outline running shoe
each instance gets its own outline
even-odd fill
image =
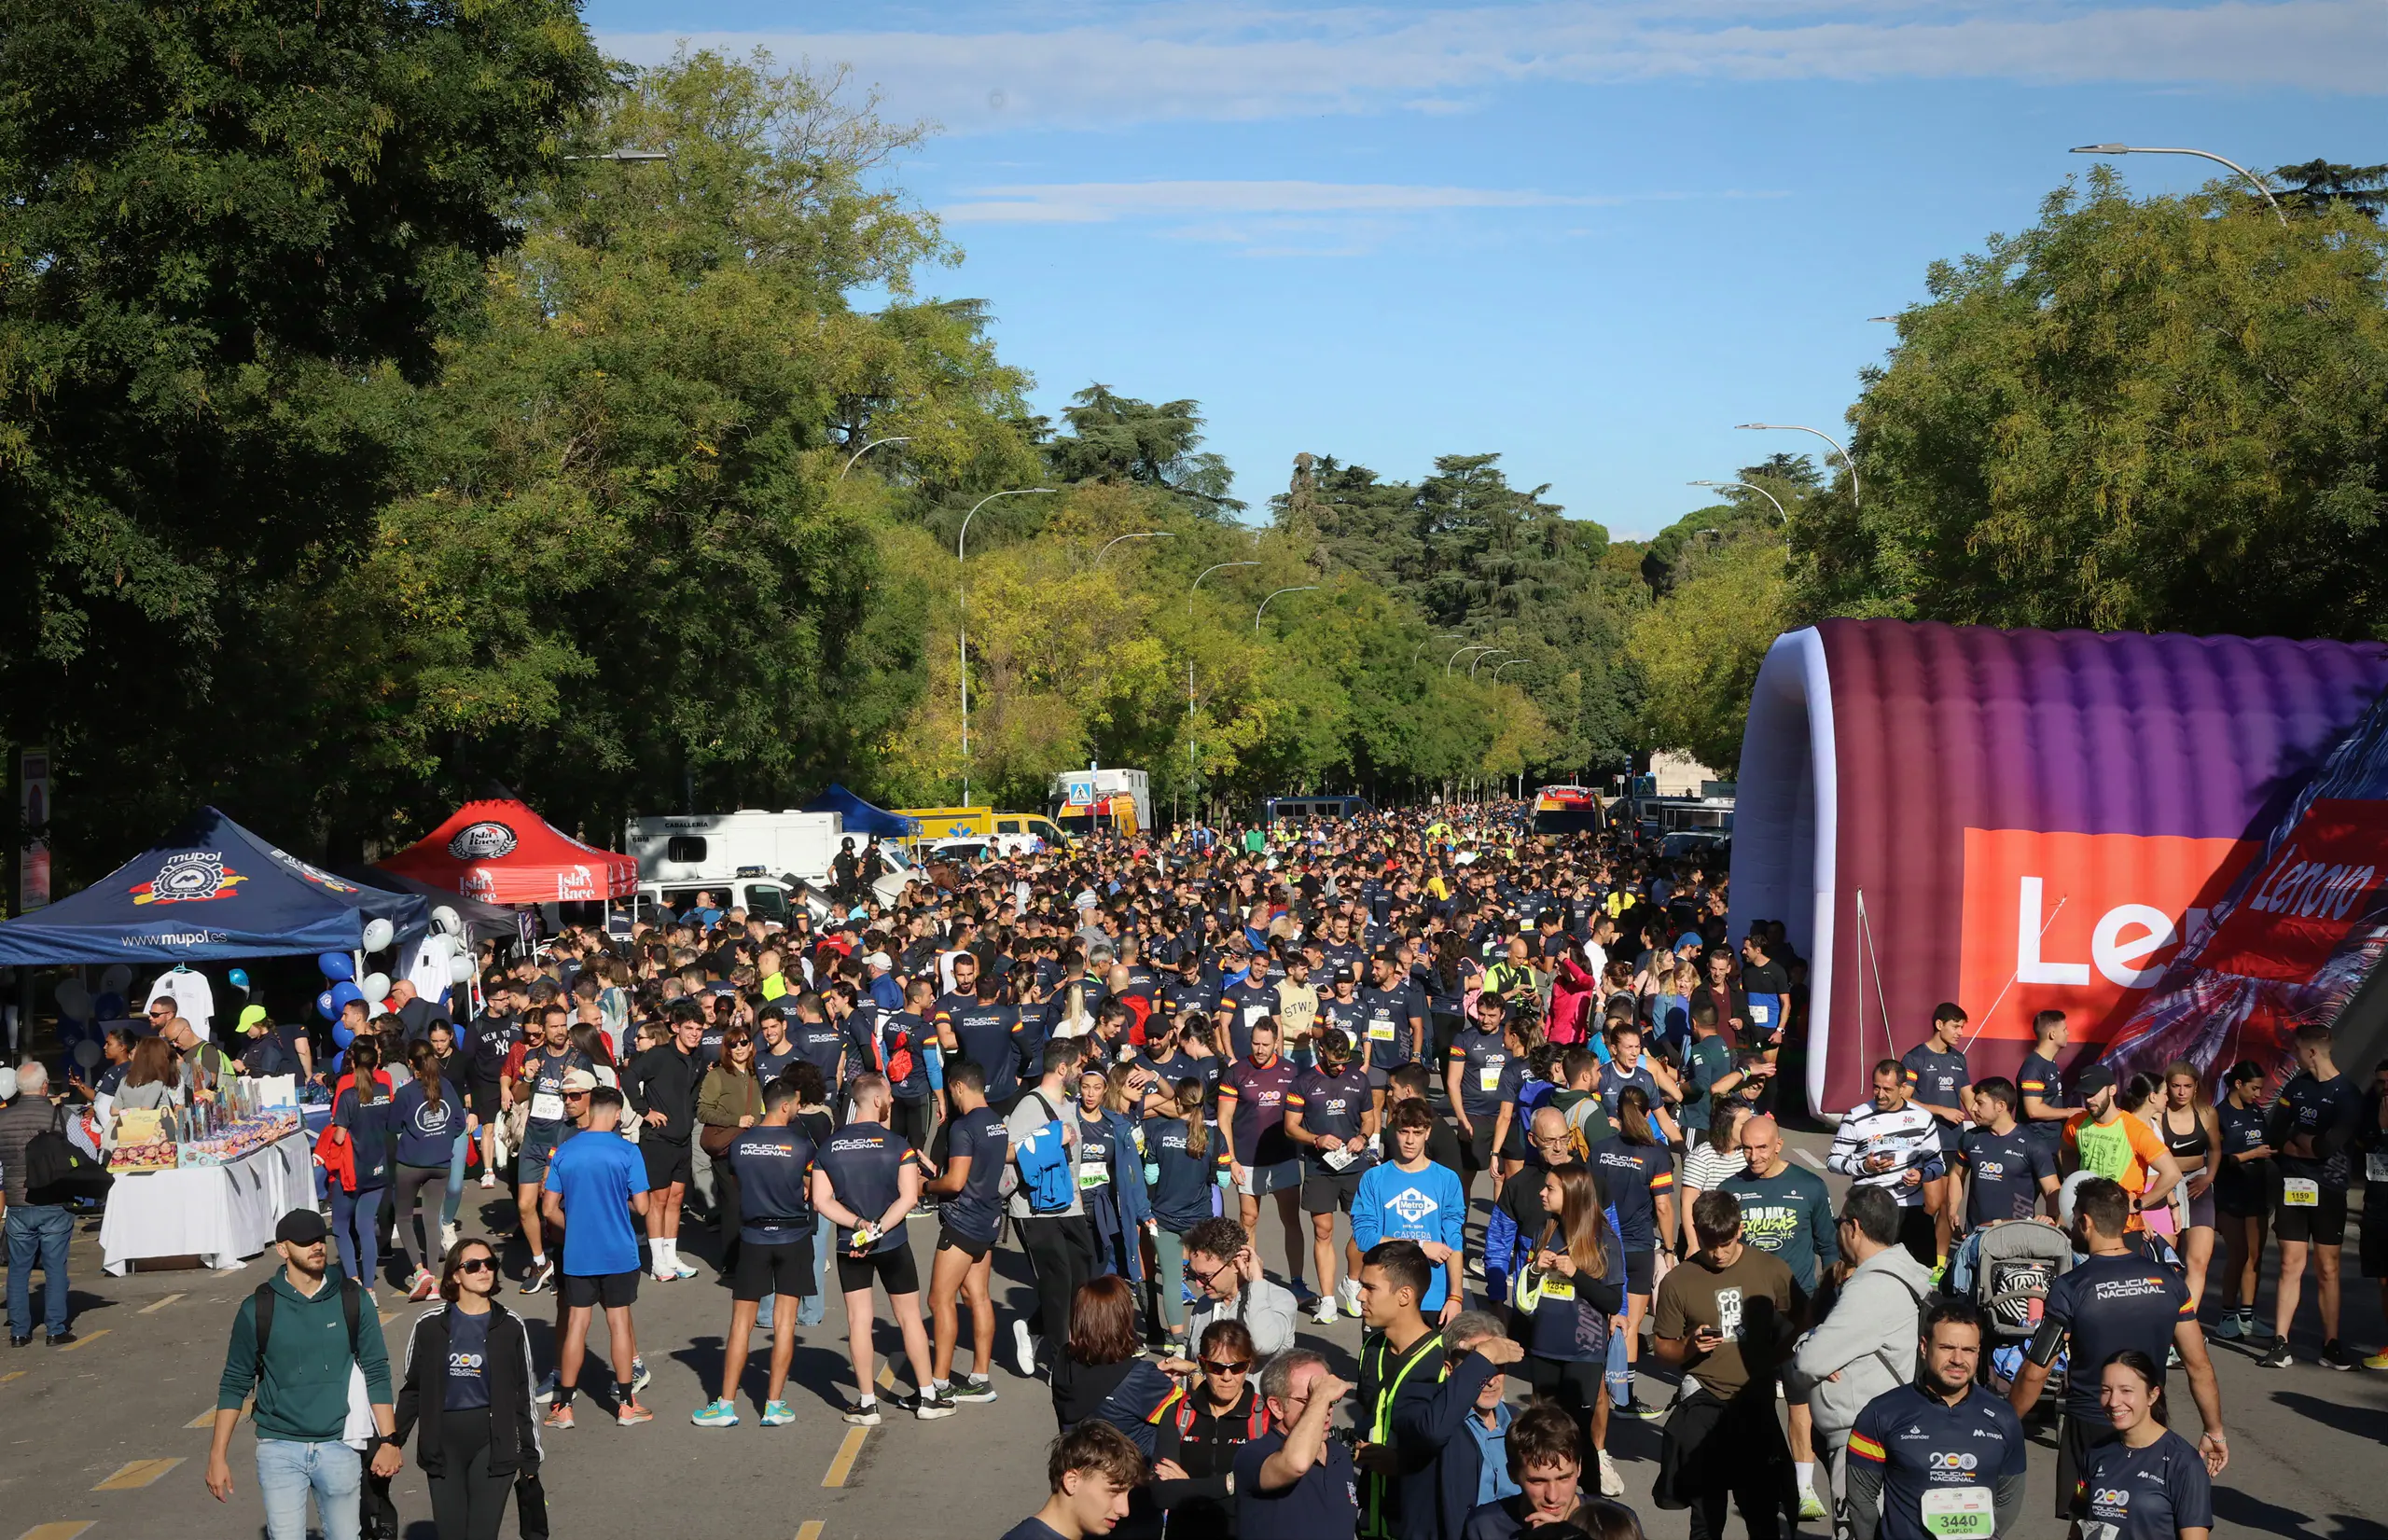
[[[519,1289],[521,1295],[534,1295],[552,1287],[556,1273],[556,1266],[553,1258],[544,1263],[535,1263]]]
[[[2346,1351],[2338,1340],[2333,1339],[2324,1344],[2319,1360],[2325,1367],[2342,1372],[2354,1371],[2360,1365],[2355,1356]]]
[[[2225,1311],[2214,1328],[2214,1335],[2224,1339],[2234,1340],[2242,1339],[2245,1334],[2246,1328],[2236,1312]]]
[[[452,1251],[459,1239],[458,1227],[454,1222],[443,1222],[440,1230],[442,1254]]]
[[[652,1373],[644,1363],[643,1356],[634,1355],[632,1363],[632,1386],[633,1394],[645,1390],[652,1381],[653,1377]]]
[[[654,1282],[659,1283],[668,1283],[677,1281],[677,1274],[665,1266],[659,1263],[648,1274]]]
[[[782,1426],[796,1422],[796,1414],[784,1400],[767,1401],[759,1419],[760,1424],[769,1427]]]
[[[2368,1369],[2388,1370],[2388,1349],[2369,1356],[2363,1360],[2364,1367]]]
[[[550,1408],[544,1421],[544,1427],[552,1430],[570,1430],[575,1424],[573,1408],[568,1405],[560,1405]]]
[[[715,1399],[691,1415],[691,1422],[701,1427],[729,1427],[738,1425],[740,1419],[732,1401]]]
[[[923,1421],[937,1420],[954,1415],[960,1409],[951,1389],[943,1392],[924,1394],[917,1398],[913,1409],[917,1419]]]
[[[1617,1498],[1624,1496],[1628,1489],[1609,1452],[1604,1449],[1598,1451],[1597,1458],[1599,1485],[1601,1492],[1604,1497]]]
[[[1356,1280],[1347,1278],[1338,1286],[1338,1295],[1344,1314],[1354,1319],[1361,1318],[1360,1288]]]
[[[673,1279],[684,1280],[697,1278],[700,1274],[700,1269],[675,1256],[671,1260]]]
[[[1013,1344],[1015,1354],[1015,1367],[1022,1379],[1033,1379],[1036,1376],[1035,1345],[1034,1340],[1024,1320],[1015,1319],[1013,1325]]]
[[[541,1380],[534,1399],[540,1404],[546,1404],[553,1400],[560,1387],[560,1372],[550,1368]]]
[[[495,1173],[485,1170],[479,1178],[479,1186],[485,1189],[493,1189],[499,1185]]]
[[[1802,1487],[1800,1491],[1798,1518],[1804,1520],[1820,1520],[1827,1518],[1827,1511],[1822,1499],[1812,1487]]]
[[[1338,1318],[1337,1301],[1333,1296],[1322,1294],[1314,1298],[1310,1312],[1311,1318],[1317,1324],[1333,1324]]]
[[[2256,1361],[2258,1367],[2270,1368],[2284,1368],[2292,1366],[2295,1361],[2289,1346],[2284,1338],[2277,1338],[2272,1348]]]
[[[653,1421],[653,1413],[635,1400],[624,1401],[617,1409],[618,1424],[626,1428]]]
[[[998,1394],[990,1377],[965,1376],[952,1382],[951,1394],[958,1403],[990,1403],[999,1399]]]
[[[418,1267],[411,1282],[409,1297],[411,1302],[421,1302],[428,1299],[438,1288],[438,1279],[425,1268]]]
[[[861,1402],[849,1406],[843,1416],[843,1421],[850,1424],[868,1427],[881,1425],[882,1418],[880,1407],[876,1400]]]
[[[1617,1414],[1647,1422],[1661,1420],[1665,1414],[1663,1410],[1642,1401],[1637,1397],[1628,1399],[1623,1405],[1614,1408]]]

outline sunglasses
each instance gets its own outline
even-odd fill
[[[562,1093],[565,1100],[587,1099],[592,1094],[588,1091],[567,1091]]]
[[[1201,1360],[1201,1367],[1207,1372],[1224,1375],[1242,1374],[1249,1369],[1249,1361],[1224,1362],[1206,1360]]]
[[[460,1263],[458,1269],[461,1273],[472,1273],[495,1270],[495,1264],[493,1259],[486,1257],[476,1257]]]

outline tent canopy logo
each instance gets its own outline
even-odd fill
[[[235,886],[245,879],[225,864],[220,852],[181,852],[168,857],[149,882],[133,885],[131,891],[135,905],[203,901],[232,895]]]
[[[516,831],[507,824],[491,819],[471,824],[451,837],[447,845],[449,854],[461,861],[494,859],[512,853],[519,842]]]

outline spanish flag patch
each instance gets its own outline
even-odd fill
[[[1848,1447],[1853,1454],[1879,1463],[1886,1462],[1886,1451],[1881,1444],[1872,1438],[1862,1434],[1853,1433]]]

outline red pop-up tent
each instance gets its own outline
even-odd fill
[[[508,798],[468,801],[423,840],[378,863],[382,868],[488,903],[503,905],[595,900],[632,894],[639,877],[632,857],[590,847],[557,830],[522,801]]]

